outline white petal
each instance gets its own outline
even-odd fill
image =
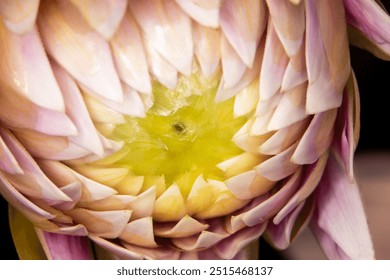
[[[136,24],[130,13],[127,13],[121,23],[118,30],[110,41],[113,56],[118,72],[119,78],[130,86],[144,93],[151,94],[152,89],[144,47],[139,28]]]
[[[191,23],[190,19],[173,0],[169,0],[165,1],[157,0],[150,2],[146,1],[130,0],[129,5],[130,9],[144,33],[144,35],[151,44],[153,48],[157,50],[161,55],[181,73],[188,76],[191,74],[193,54],[193,45]]]
[[[78,81],[93,92],[113,101],[121,102],[123,98],[122,90],[115,70],[108,43],[85,22],[78,10],[71,4],[63,0],[45,2],[38,18],[39,31],[41,32],[43,41],[47,52]]]
[[[111,38],[114,33],[118,27],[125,13],[127,4],[127,0],[102,0],[84,1],[70,0],[79,10],[88,23],[103,36],[107,39]]]

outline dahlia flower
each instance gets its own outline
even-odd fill
[[[349,41],[388,60],[390,52],[390,18],[376,0],[168,0],[22,1],[0,0],[0,7],[0,175],[0,192],[9,203],[10,225],[19,258],[80,259],[105,258],[134,259],[225,259],[253,257],[246,247],[263,235],[276,248],[285,249],[309,223],[328,258],[372,259],[374,253],[363,207],[353,173],[353,155],[359,132],[359,99],[355,78],[350,66]]]

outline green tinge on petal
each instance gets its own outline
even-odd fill
[[[18,211],[11,206],[9,206],[9,223],[12,236],[17,253],[20,259],[25,260],[47,260],[46,256],[39,240],[36,234],[35,229],[33,224]]]
[[[154,105],[147,113],[145,118],[126,117],[126,123],[118,124],[111,135],[106,136],[126,143],[120,152],[121,159],[115,154],[96,163],[101,164],[113,157],[117,160],[113,165],[127,168],[137,176],[157,176],[164,175],[167,186],[177,181],[183,195],[187,196],[190,190],[186,189],[183,185],[191,186],[193,182],[200,174],[204,174],[207,178],[224,179],[224,173],[216,167],[218,163],[235,156],[243,152],[231,140],[236,131],[245,123],[245,117],[234,118],[233,113],[234,100],[232,99],[215,104],[214,98],[218,87],[217,81],[206,81],[199,75],[195,74],[188,78],[184,77],[180,79],[175,90],[170,90],[158,83],[153,84],[153,91],[155,98]]]

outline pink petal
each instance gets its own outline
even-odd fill
[[[265,12],[266,8],[263,1],[253,0],[242,1],[240,0],[225,0],[222,4],[220,12],[220,20],[221,28],[235,51],[245,64],[250,68],[251,68],[254,61],[257,46],[265,28],[266,20]]]
[[[166,87],[170,89],[174,89],[177,83],[178,75],[176,68],[169,63],[163,56],[159,54],[153,46],[149,40],[145,40],[145,48],[147,55],[148,60],[150,69],[151,72],[160,83]]]
[[[305,23],[304,6],[303,4],[295,5],[285,0],[267,0],[267,3],[272,20],[277,34],[280,40],[283,45],[285,50],[289,57],[295,56],[299,50],[301,46],[305,29]]]
[[[296,143],[281,153],[270,158],[270,159],[266,160],[257,166],[256,166],[255,170],[260,174],[270,180],[275,181],[281,180],[295,172],[299,166],[291,161],[291,158],[296,148]]]
[[[362,202],[360,196],[358,187],[355,181],[351,181],[344,168],[336,158],[335,154],[331,154],[322,179],[318,186],[315,196],[317,201],[317,205],[315,219],[313,218],[314,230],[318,235],[321,245],[324,249],[325,253],[329,253],[329,257],[333,258],[337,257],[355,259],[374,259],[374,254],[373,247]]]
[[[344,8],[341,0],[329,1],[317,1],[309,0],[305,2],[307,18],[306,31],[306,62],[309,84],[307,95],[306,109],[308,113],[313,114],[339,107],[342,101],[342,92],[350,73],[349,48],[345,21]]]
[[[280,189],[276,193],[264,200],[257,201],[257,202],[254,206],[242,213],[240,219],[248,226],[252,226],[262,222],[272,217],[280,211],[288,200],[292,197],[294,193],[299,187],[301,182],[300,179],[302,178],[301,173],[302,175],[301,169],[300,169],[292,175],[292,176],[281,183]]]
[[[22,174],[23,172],[22,168],[21,168],[16,159],[0,135],[0,169],[1,169],[8,173],[13,174]]]
[[[191,73],[193,54],[193,45],[191,23],[190,19],[173,0],[164,1],[158,0],[150,2],[146,1],[130,0],[129,7],[133,15],[142,29],[146,38],[150,43],[154,49],[158,51],[164,58],[180,72],[188,77]]]
[[[303,134],[307,128],[310,123],[310,117],[281,129],[277,131],[270,137],[264,142],[260,144],[259,150],[262,154],[269,155],[275,155],[280,153],[289,147],[302,137]]]
[[[214,220],[209,222],[211,226],[207,230],[203,230],[200,234],[189,237],[183,238],[177,238],[172,240],[172,243],[179,248],[186,251],[190,251],[210,248],[225,238],[230,235],[225,231],[221,222],[216,220]]]
[[[157,243],[155,241],[153,231],[153,221],[152,217],[147,217],[135,220],[128,223],[119,237],[122,240],[130,244],[144,247],[151,248],[157,247]]]
[[[278,224],[297,207],[311,195],[317,186],[323,174],[328,158],[328,153],[326,153],[314,164],[308,165],[303,169],[303,173],[299,188],[299,190],[291,197],[287,203],[285,203],[283,207],[274,218],[273,221],[274,224]]]
[[[8,29],[15,33],[19,34],[23,34],[29,31],[34,26],[36,18],[38,11],[40,0],[22,1],[24,0],[5,0],[0,2],[0,14],[4,23]]]
[[[246,87],[258,77],[258,76],[263,58],[263,52],[264,40],[262,40],[258,49],[256,55],[253,66],[251,68],[247,68],[244,74],[238,83],[236,83],[234,87],[230,88],[225,88],[225,81],[224,76],[222,77],[216,94],[215,101],[220,102],[228,99],[236,95],[243,89]]]
[[[207,27],[200,25],[195,25],[193,30],[194,30],[194,49],[196,57],[201,68],[203,74],[206,78],[210,79],[215,72],[217,71],[221,57],[221,32],[217,29]]]
[[[313,163],[323,154],[328,150],[332,142],[334,133],[334,125],[337,114],[337,109],[333,109],[328,111],[321,113],[315,115],[307,129],[303,135],[293,155],[292,160],[294,163],[301,164],[309,164]]]
[[[305,201],[296,207],[288,216],[284,218],[282,222],[276,225],[272,223],[268,224],[266,235],[272,244],[279,249],[286,249],[290,245],[293,240],[306,226],[308,224],[313,213],[313,207],[311,202],[311,204]]]
[[[230,44],[224,35],[222,35],[221,44],[221,58],[224,84],[224,88],[231,88],[235,86],[240,80],[244,74],[246,69],[246,65],[242,61]]]
[[[133,253],[137,254],[148,260],[175,260],[179,259],[180,255],[180,251],[174,248],[171,248],[167,246],[163,246],[156,248],[146,248],[129,244],[124,242],[122,242],[122,244],[125,248]]]
[[[31,130],[20,129],[13,132],[20,142],[32,156],[47,159],[66,160],[83,157],[87,155],[91,154],[91,152],[70,141],[68,137],[56,136],[49,135],[41,133]],[[41,145],[44,141],[45,145]]]
[[[77,208],[72,210],[67,211],[67,214],[72,217],[74,221],[83,225],[87,228],[89,233],[105,238],[114,239],[120,236],[128,222],[130,218],[131,214],[131,210],[124,210],[102,211],[95,211],[81,208]]]
[[[269,123],[267,128],[270,130],[279,130],[304,119],[307,117],[305,110],[307,84],[305,83],[292,89],[287,92],[284,92]]]
[[[344,97],[342,107],[338,110],[338,114],[335,123],[335,135],[333,139],[332,147],[341,158],[351,179],[354,177],[353,160],[354,151],[356,147],[359,135],[360,126],[360,112],[359,95],[355,76],[352,74],[348,82],[344,93]]]
[[[69,137],[69,140],[82,147],[98,155],[103,156],[103,147],[93,123],[89,115],[88,110],[84,102],[80,91],[76,83],[64,69],[55,63],[53,63],[52,67],[60,87],[65,100],[66,112],[75,125],[79,132],[76,136]]]
[[[152,89],[144,47],[139,28],[130,13],[126,13],[117,31],[110,41],[113,56],[118,72],[119,78],[130,86],[144,93],[151,94]]]
[[[52,233],[37,229],[36,231],[45,252],[48,258],[52,260],[92,260],[93,258],[87,237],[75,236],[60,234]]]
[[[82,17],[77,8],[70,3],[63,0],[45,2],[41,10],[38,19],[39,30],[47,52],[65,69],[77,80],[86,87],[97,94],[114,101],[121,102],[123,98],[122,90],[114,66],[109,45],[99,34],[94,31]]]
[[[10,132],[4,129],[0,129],[0,135],[16,159],[23,171],[23,174],[8,175],[9,180],[13,183],[18,190],[24,194],[30,196],[43,200],[50,205],[71,201],[71,199],[64,193],[45,175],[31,156]]]
[[[260,77],[260,101],[268,100],[276,94],[280,89],[289,59],[275,31],[272,20],[269,18],[267,30],[267,35],[264,52],[264,57],[261,68]]]
[[[139,254],[135,252],[128,250],[125,248],[117,244],[103,238],[93,235],[89,235],[89,238],[95,243],[102,248],[111,252],[116,256],[123,260],[141,260],[142,256]]]
[[[294,56],[290,58],[289,62],[286,69],[281,86],[281,91],[286,91],[291,89],[307,81],[307,76],[305,56],[305,49],[303,44],[302,46]]]
[[[386,11],[381,8],[376,1],[348,0],[343,0],[345,6],[347,22],[351,25],[359,30],[372,41],[384,52],[390,55],[390,31],[389,27],[390,23],[390,18]]]
[[[64,112],[64,102],[59,88],[55,79],[50,65],[38,33],[36,27],[23,35],[16,35],[7,30],[0,22],[0,28],[2,35],[0,45],[0,52],[2,55],[2,63],[0,63],[0,87],[2,94],[17,95],[23,96],[38,106],[55,111]]]
[[[0,193],[13,207],[17,209],[21,212],[31,221],[36,224],[45,223],[48,219],[52,219],[56,216],[44,210],[36,205],[20,193],[9,181],[1,171],[0,173],[0,182],[1,180],[0,189]]]
[[[219,26],[219,8],[221,0],[176,0],[177,4],[190,16],[201,25],[216,28]]]
[[[199,233],[203,230],[207,229],[209,226],[200,222],[193,218],[187,215],[188,216],[183,217],[179,222],[175,223],[154,223],[154,235],[164,237],[175,238],[188,237]]]
[[[127,0],[104,0],[84,1],[70,0],[78,8],[80,12],[90,25],[104,37],[108,40],[114,34],[120,23],[126,11]]]
[[[263,223],[253,227],[249,227],[245,228],[231,236],[225,239],[220,243],[216,246],[215,251],[217,255],[223,259],[231,259],[235,257],[239,252],[249,244],[255,240],[258,239],[265,230],[268,223]]]

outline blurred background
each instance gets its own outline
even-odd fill
[[[376,251],[376,258],[390,260],[390,243],[387,239],[390,235],[390,132],[390,62],[381,61],[365,51],[351,47],[351,54],[352,66],[355,72],[359,86],[361,102],[361,130],[360,141],[357,149],[355,166],[357,179],[360,186]],[[321,259],[325,258],[314,237],[306,230],[301,236],[296,239],[291,247],[285,252],[275,251],[262,240],[260,241],[259,250],[260,259]],[[0,259],[18,259],[9,231],[6,201],[0,195],[0,230],[1,234],[0,245]],[[384,4],[389,8],[390,1],[386,0]]]

